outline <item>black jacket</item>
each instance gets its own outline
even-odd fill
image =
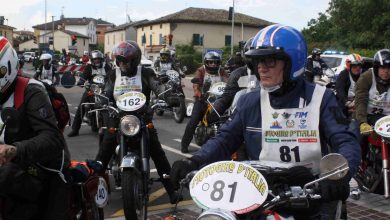
[[[24,102],[18,110],[19,116],[16,128],[5,129],[5,143],[11,145],[16,146],[17,152],[14,162],[25,168],[32,164],[38,163],[46,167],[54,169],[61,169],[63,150],[65,150],[65,162],[69,161],[70,155],[62,134],[57,127],[56,119],[48,96],[45,90],[42,86],[35,84],[29,84],[26,88],[24,94]]]
[[[305,72],[305,77],[307,81],[312,82],[313,82],[314,76],[317,75],[321,75],[323,74],[322,69],[328,67],[326,63],[321,59],[318,62],[320,63],[321,69],[313,67],[313,62],[314,62],[312,57],[309,57],[307,60]]]
[[[345,104],[348,100],[347,101],[348,95],[348,91],[351,84],[350,78],[349,76],[350,74],[348,70],[347,69],[343,69],[345,70],[341,71],[337,79],[335,87],[337,99],[343,108]],[[352,75],[352,78],[356,83],[359,78],[360,75]]]
[[[84,70],[82,75],[80,76],[85,80],[87,80],[91,82],[93,78],[93,77],[92,73],[93,69],[97,69],[90,64],[87,64],[87,65]],[[104,67],[106,74],[106,75],[112,70],[112,66],[108,63],[105,63]]]
[[[53,84],[59,84],[59,79],[60,81],[59,73],[58,75],[57,68],[53,65],[51,64],[47,66],[40,65],[38,69],[37,67],[36,74],[32,77],[35,79],[40,80],[42,75],[43,69],[44,68],[47,70],[51,68],[49,67],[52,67],[52,79],[49,80],[52,80]]]

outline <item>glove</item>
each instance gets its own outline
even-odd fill
[[[17,152],[17,148],[15,146],[3,144],[1,145],[0,146],[0,166],[1,166],[9,162],[10,161],[16,156]]]
[[[350,195],[350,191],[348,178],[347,176],[337,180],[324,180],[319,183],[320,187],[322,201],[327,202],[339,200],[345,201],[349,196]]]
[[[172,168],[170,172],[170,179],[176,189],[180,188],[179,187],[179,181],[185,178],[187,174],[194,170],[200,169],[199,168],[199,166],[197,162],[193,160],[185,158],[186,159],[179,160],[174,162],[172,166]]]
[[[295,166],[288,169],[287,177],[288,183],[291,186],[299,186],[303,187],[305,184],[310,182],[314,180],[315,178],[308,168],[307,168],[303,166]]]
[[[368,134],[372,132],[373,131],[372,126],[365,122],[361,124],[360,127],[360,133],[363,134]]]
[[[212,123],[219,121],[219,116],[213,111],[209,114],[208,118],[208,122],[209,124]]]

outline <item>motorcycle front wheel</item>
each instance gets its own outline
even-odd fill
[[[186,114],[186,110],[185,99],[184,97],[180,97],[179,104],[179,106],[178,107],[174,107],[173,114],[174,112],[174,119],[176,123],[181,123],[183,121]]]
[[[145,212],[144,201],[143,188],[142,179],[138,172],[132,169],[124,169],[122,173],[122,177],[121,182],[122,189],[123,207],[126,220],[140,220],[145,218],[146,210]]]

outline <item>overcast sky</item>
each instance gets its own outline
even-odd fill
[[[55,16],[54,20],[58,20],[63,10],[65,17],[86,17],[99,18],[118,25],[126,22],[126,13],[130,16],[132,20],[155,19],[184,9],[188,7],[213,8],[224,9],[228,10],[229,6],[233,6],[233,0],[46,0],[47,22],[51,21],[51,16]],[[317,18],[319,12],[324,12],[328,8],[329,0],[235,0],[235,10],[238,12],[273,22],[280,23],[292,26],[300,30],[306,26],[308,21],[312,18]],[[45,0],[0,0],[1,4],[1,15],[9,20],[4,23],[21,30],[32,30],[32,26],[45,22]]]

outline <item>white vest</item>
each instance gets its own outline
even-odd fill
[[[348,74],[350,81],[350,86],[348,90],[348,92],[347,99],[349,100],[353,100],[355,96],[355,91],[356,83],[353,79],[350,73],[348,73]]]
[[[376,80],[374,74],[372,70],[372,85],[369,91],[369,97],[367,111],[368,114],[379,114],[390,115],[390,89],[389,87],[388,91],[381,94],[377,91],[376,84]]]
[[[8,107],[14,107],[14,93],[12,93],[8,99],[4,104],[0,106],[0,114],[1,116],[1,110]],[[31,83],[38,84],[44,87],[44,85],[40,82],[34,79],[30,79],[28,83],[29,84],[33,84]],[[5,128],[2,133],[0,135],[0,144],[4,144],[4,134]],[[0,117],[0,131],[4,125],[4,123]]]
[[[116,77],[114,85],[114,90],[113,94],[115,101],[118,96],[131,91],[135,91],[142,92],[142,79],[141,77],[142,67],[140,64],[137,68],[137,74],[133,77],[121,76],[121,71],[119,67],[116,67]]]
[[[42,68],[42,73],[40,78],[41,80],[46,79],[52,80],[53,76],[52,71],[52,66],[51,64],[49,70],[46,70],[44,66]]]
[[[92,68],[92,76],[100,75],[102,76],[106,76],[106,72],[104,66],[105,68],[105,63],[103,62],[102,68],[100,68],[96,69]]]
[[[325,87],[316,85],[313,93],[311,102],[307,106],[303,106],[298,108],[282,109],[273,109],[270,104],[268,91],[261,89],[260,93],[262,124],[262,149],[259,158],[261,164],[274,167],[282,167],[286,168],[296,166],[304,166],[311,169],[312,174],[316,175],[319,174],[319,163],[322,157],[319,129],[320,107],[325,89]]]
[[[160,72],[165,72],[172,69],[172,63],[161,63],[160,61]]]

